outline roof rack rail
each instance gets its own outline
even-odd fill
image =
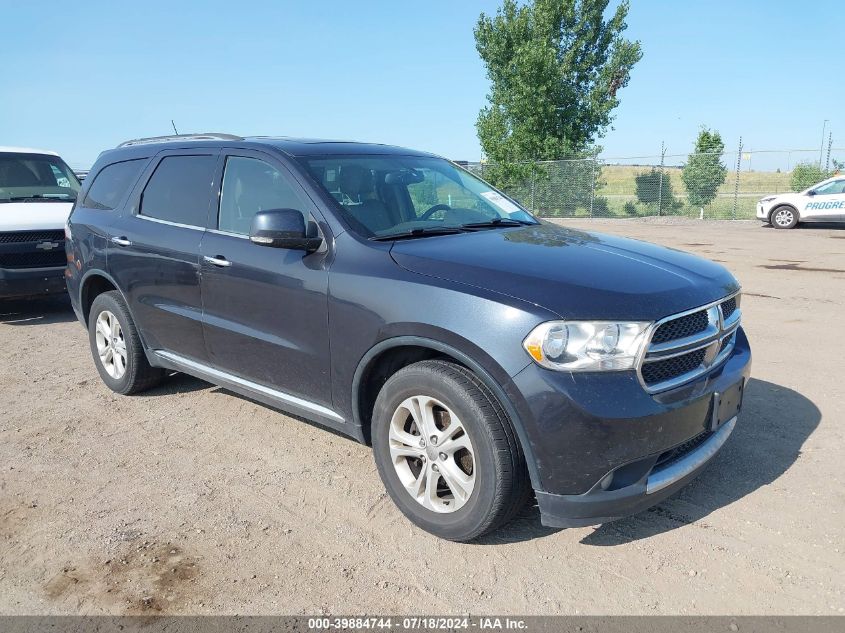
[[[202,133],[174,135],[170,135],[133,139],[120,143],[117,147],[119,148],[138,145],[163,142],[174,142],[190,140],[231,140],[236,141],[243,140],[242,137],[230,134],[210,132],[212,133]]]

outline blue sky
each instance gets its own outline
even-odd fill
[[[54,148],[75,167],[88,167],[100,151],[129,138],[169,133],[172,117],[180,130],[346,138],[392,143],[431,151],[457,159],[478,160],[480,151],[473,126],[487,90],[485,74],[474,47],[472,29],[480,11],[494,12],[499,0],[367,0],[179,2],[144,1],[26,2],[0,0],[4,26],[0,46],[0,144]],[[742,134],[747,149],[819,148],[823,121],[829,118],[835,146],[845,147],[845,96],[842,6],[833,0],[800,3],[768,0],[685,2],[674,0],[632,0],[627,36],[642,41],[644,55],[622,97],[613,127],[601,141],[607,157],[654,155],[665,140],[669,154],[688,152],[701,123],[719,129],[731,150]]]

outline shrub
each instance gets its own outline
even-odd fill
[[[820,168],[817,164],[811,163],[799,163],[794,168],[792,172],[790,186],[793,191],[802,191],[817,183],[830,177],[831,173]]]
[[[664,173],[661,179],[661,172],[653,167],[648,171],[635,175],[636,193],[638,201],[650,207],[658,214],[669,213],[675,213],[683,206],[681,202],[675,199],[669,175]]]
[[[593,200],[592,209],[592,215],[595,217],[610,217],[611,213],[609,208],[608,199],[605,197],[597,197]]]
[[[638,212],[637,208],[634,202],[630,201],[626,201],[623,206],[623,210],[626,215],[631,216],[637,216]]]

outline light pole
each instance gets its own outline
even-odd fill
[[[819,165],[819,169],[821,169],[824,144],[824,138],[825,134],[826,126],[829,120],[825,119],[823,123],[822,136],[820,150]]]

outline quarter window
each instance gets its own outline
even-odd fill
[[[253,217],[257,212],[273,209],[294,209],[304,212],[306,205],[301,195],[290,180],[275,167],[259,159],[233,156],[227,159],[222,185],[218,225],[219,230],[239,234],[248,235]]]
[[[216,157],[205,154],[205,156],[170,156],[163,159],[156,168],[143,193],[139,213],[144,216],[175,223],[204,228],[206,226],[210,194]]]
[[[136,180],[147,159],[134,160],[116,163],[106,166],[97,174],[82,203],[83,207],[102,210],[114,210],[128,190]]]

